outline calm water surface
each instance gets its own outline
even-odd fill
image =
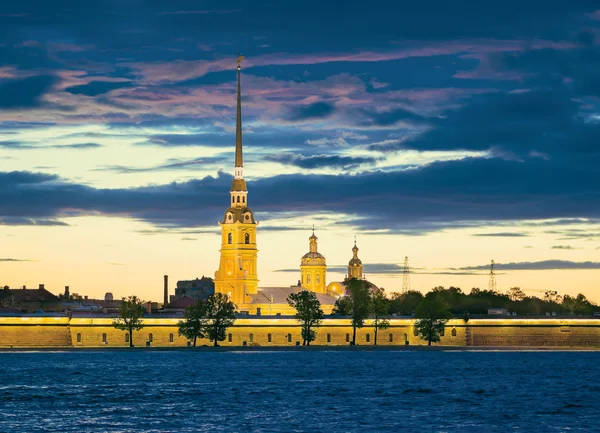
[[[453,431],[506,432],[600,431],[600,352],[515,352],[303,351],[290,352],[118,351],[112,352],[0,353],[0,432],[356,432],[449,432]]]

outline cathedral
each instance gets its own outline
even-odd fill
[[[230,205],[219,224],[221,228],[221,243],[219,267],[215,274],[215,293],[225,293],[236,305],[239,312],[251,315],[293,315],[296,311],[288,305],[287,298],[290,294],[306,290],[314,292],[319,300],[325,314],[330,314],[337,299],[345,294],[348,281],[352,278],[363,279],[362,263],[358,256],[358,248],[354,242],[353,256],[349,263],[346,279],[341,282],[326,283],[326,259],[318,250],[318,239],[314,232],[309,238],[309,251],[302,257],[300,265],[300,279],[297,285],[285,287],[257,287],[259,283],[257,265],[258,250],[257,245],[257,230],[258,222],[249,206],[248,191],[243,171],[241,86],[241,56],[237,62],[237,92],[236,137],[234,175],[230,192]],[[370,287],[376,288],[373,284],[368,283]]]

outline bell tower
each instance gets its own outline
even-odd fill
[[[318,252],[317,236],[314,233],[314,228],[313,232],[309,239],[309,252],[304,255],[301,260],[300,270],[301,272],[301,286],[306,289],[318,293],[326,293],[326,259],[322,254]]]
[[[353,253],[353,258],[349,261],[347,278],[350,279],[354,278],[359,279],[363,279],[363,266],[362,262],[358,257],[358,252],[359,250],[356,244],[356,239],[354,245],[352,249]]]
[[[236,142],[234,176],[230,192],[230,207],[226,210],[223,220],[219,223],[222,234],[219,269],[215,273],[215,292],[227,294],[240,310],[244,304],[251,302],[250,296],[258,293],[256,230],[258,223],[255,219],[252,211],[248,206],[248,191],[243,175],[241,99],[241,63],[244,56],[239,56],[237,60],[237,99]]]

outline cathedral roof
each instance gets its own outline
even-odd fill
[[[291,293],[298,293],[307,289],[299,286],[294,286],[292,287],[274,287],[258,288],[258,293],[250,296],[252,297],[251,303],[256,304],[267,304],[271,302],[274,304],[283,304],[288,305],[287,298]],[[314,293],[322,305],[334,305],[337,299],[326,294]]]
[[[239,222],[249,224],[256,224],[252,210],[248,207],[245,206],[241,207],[231,207],[226,210],[222,223],[232,223]],[[232,218],[228,220],[228,214],[231,214]],[[245,217],[248,216],[248,218]]]
[[[302,257],[303,259],[308,258],[320,258],[325,259],[325,258],[321,253],[317,252],[308,252]]]

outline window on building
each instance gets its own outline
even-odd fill
[[[457,333],[456,328],[453,328],[451,333],[452,337],[456,337]]]
[[[291,343],[292,341],[292,334],[290,333],[288,333],[287,338],[288,343]]]
[[[228,233],[228,244],[232,244],[232,234],[230,233]]]
[[[237,203],[240,203],[240,198],[241,197],[237,196]]]
[[[174,342],[174,335],[175,334],[171,333],[169,335],[169,342],[172,343]]]
[[[418,334],[417,328],[414,328],[413,330],[413,334],[415,337],[419,335]]]
[[[406,343],[408,340],[408,336],[405,332],[405,334],[403,334],[403,341]]]
[[[308,275],[306,276],[307,284],[309,284],[311,280],[310,275]]]
[[[442,328],[440,332],[440,336],[444,336],[445,334],[445,328]]]
[[[245,197],[242,197],[242,202],[245,203]]]
[[[316,277],[316,284],[320,284],[320,275],[317,274]]]
[[[149,333],[148,337],[148,341],[151,342],[153,342],[153,334],[151,333]]]
[[[267,337],[268,341],[268,343],[271,343],[272,341],[272,334],[269,333]]]
[[[232,335],[230,332],[228,335],[228,342],[231,343],[232,341]]]
[[[370,341],[370,334],[367,333],[366,336],[366,342],[369,343]]]
[[[249,335],[249,342],[251,342],[252,344],[253,340],[253,335],[251,332]]]
[[[350,342],[350,335],[351,334],[347,333],[345,338],[346,342]]]
[[[104,333],[102,335],[102,343],[105,344],[107,343],[107,335],[108,334]]]
[[[129,343],[129,339],[130,339],[129,333],[126,333],[125,336],[125,342],[128,343]]]
[[[327,336],[327,342],[330,343],[331,341],[331,334],[328,333]]]
[[[232,204],[236,203],[235,202],[235,197],[232,197]]]
[[[245,233],[245,244],[249,244],[250,242],[250,237],[249,233]]]
[[[393,342],[393,334],[390,333],[389,336],[389,341],[390,343]]]
[[[77,341],[77,343],[81,343],[82,339],[81,333],[77,333],[76,339]]]

